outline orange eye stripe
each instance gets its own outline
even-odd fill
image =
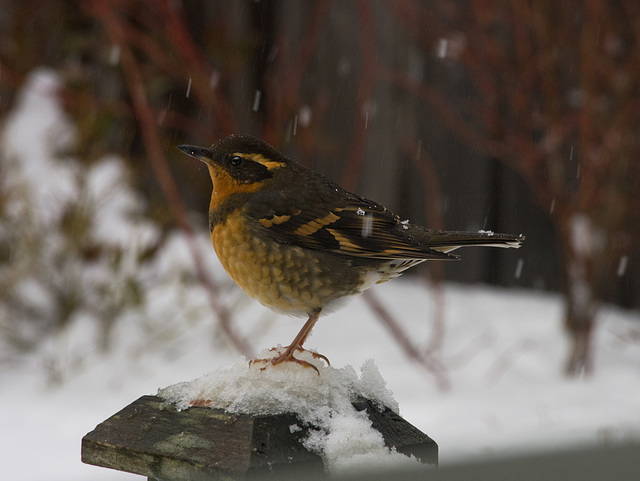
[[[285,167],[285,162],[273,161],[266,157],[261,154],[253,153],[250,154],[237,152],[232,154],[234,156],[238,156],[255,162],[260,164],[264,166],[269,170],[274,170],[280,168]]]

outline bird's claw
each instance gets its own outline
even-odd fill
[[[307,352],[311,354],[314,359],[322,359],[329,367],[330,363],[327,357],[316,352],[306,350],[300,347],[296,347],[293,351],[286,348],[284,353],[272,358],[258,358],[250,361],[250,364],[257,363],[265,363],[275,365],[285,362],[292,362],[300,365],[306,368],[313,368],[319,376],[320,374],[319,369],[313,364],[307,361],[296,358],[293,354],[294,351]],[[273,348],[269,351],[274,351],[279,352],[282,348]],[[264,366],[259,369],[265,370],[267,366]]]

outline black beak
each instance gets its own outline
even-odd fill
[[[212,158],[210,150],[206,148],[190,145],[179,145],[175,147],[184,153],[201,161],[207,164],[211,164]]]

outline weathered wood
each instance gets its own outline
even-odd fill
[[[312,427],[302,425],[294,414],[268,415],[233,415],[218,409],[195,407],[185,411],[177,411],[174,406],[155,396],[143,396],[99,425],[82,439],[82,462],[165,480],[233,480],[296,477],[296,473],[307,475],[324,472],[321,458],[305,449],[300,441]],[[435,442],[392,411],[376,408],[370,401],[362,400],[353,405],[359,410],[366,410],[374,427],[380,431],[388,445],[405,454],[413,454],[425,464],[437,464],[437,446]],[[292,432],[289,427],[297,423],[302,429]]]
[[[397,451],[406,455],[413,455],[424,464],[433,465],[438,465],[438,447],[435,441],[403,418],[388,408],[378,408],[368,400],[364,399],[354,403],[354,407],[359,411],[366,410],[369,418],[372,423],[372,427],[382,434],[387,447],[395,447]]]

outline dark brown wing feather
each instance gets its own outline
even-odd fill
[[[489,231],[471,232],[449,231],[440,231],[427,229],[419,226],[408,224],[408,233],[433,249],[442,252],[449,252],[460,247],[473,246],[496,247],[507,247],[519,248],[521,243],[526,239],[523,235],[516,235],[496,233]]]
[[[327,194],[327,190],[311,189],[305,195],[284,199],[282,192],[264,192],[252,197],[248,211],[265,229],[269,236],[276,241],[311,249],[319,249],[337,254],[376,259],[455,259],[455,256],[434,250],[424,243],[409,234],[407,226],[403,225],[398,217],[379,204],[347,192],[333,185],[331,191],[339,195]]]
[[[474,245],[484,246],[517,247],[525,237],[485,232],[472,233],[430,230],[401,221],[399,217],[377,203],[344,190],[326,178],[308,171],[306,175],[306,183],[294,192],[282,189],[261,191],[250,197],[247,206],[247,213],[260,223],[270,237],[276,241],[337,254],[376,259],[456,259],[459,257],[447,253],[459,247]]]

